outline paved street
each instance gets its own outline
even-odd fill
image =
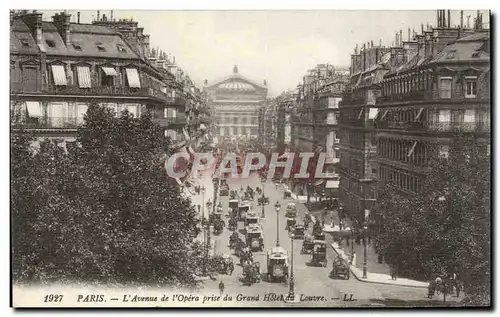
[[[320,306],[353,306],[373,304],[379,305],[403,305],[412,301],[424,301],[418,305],[435,304],[442,300],[435,298],[431,301],[426,298],[426,290],[419,288],[375,284],[358,281],[353,276],[348,280],[335,280],[330,278],[329,274],[332,268],[332,260],[335,252],[328,246],[327,250],[328,264],[326,268],[308,266],[311,256],[307,254],[300,254],[302,240],[295,240],[293,244],[294,260],[295,294],[307,296],[325,296],[326,301],[319,301],[303,302],[298,305]],[[269,181],[265,186],[265,195],[270,198],[270,204],[265,206],[265,219],[261,220],[264,231],[264,252],[254,252],[254,260],[260,263],[262,273],[267,273],[267,263],[266,254],[267,250],[276,245],[277,216],[274,205],[278,200],[282,207],[279,216],[279,233],[280,245],[290,252],[291,242],[285,229],[286,221],[284,213],[287,204],[293,200],[283,200],[283,190],[281,186],[277,187]],[[287,294],[289,289],[288,283],[273,283],[266,281],[265,275],[262,282],[245,287],[240,280],[242,276],[242,268],[239,264],[239,258],[233,255],[235,263],[235,270],[231,276],[225,275],[218,276],[216,280],[203,281],[204,293],[212,291],[214,294],[218,294],[218,283],[222,280],[225,285],[225,293],[232,295],[234,301],[237,294],[242,294],[246,296],[261,296],[259,305],[280,306],[297,305],[283,302],[261,302],[265,293]],[[226,229],[218,236],[211,235],[216,253],[232,254],[232,250],[228,247],[230,231]],[[240,190],[241,186],[262,187],[259,177],[255,175],[243,182],[238,179],[228,179],[230,189]],[[296,203],[298,211],[298,218],[301,223],[307,209],[303,204]],[[221,197],[225,215],[227,214],[229,197]],[[257,205],[257,197],[255,197],[253,209],[261,215],[262,207]],[[211,188],[211,180],[206,178],[203,182],[207,188]],[[357,301],[348,302],[341,300],[344,296],[351,297]],[[205,203],[212,195],[208,189],[205,195]],[[239,222],[240,237],[244,238],[242,233],[243,223]],[[239,305],[252,305],[252,302],[239,301]],[[332,243],[331,239],[328,234],[326,238],[328,245]]]

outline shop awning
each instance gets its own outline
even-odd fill
[[[417,143],[417,141],[414,141],[413,145],[412,146],[409,151],[407,156],[410,157],[413,153]]]
[[[29,118],[30,117],[35,118],[42,117],[42,112],[40,102],[38,102],[28,101],[27,103],[26,101],[26,106]]]
[[[383,115],[381,119],[384,120],[389,110],[385,110]]]
[[[66,86],[67,84],[67,80],[65,70],[63,65],[51,65],[54,80],[54,84],[60,86]]]
[[[424,109],[425,108],[420,108],[418,113],[416,117],[415,116],[415,121],[417,121],[421,115]]]
[[[328,188],[339,188],[339,183],[341,182],[333,180],[328,180],[325,187]]]
[[[91,88],[91,84],[90,69],[88,66],[78,66],[77,68],[78,82],[80,88]]]
[[[323,179],[318,179],[320,180],[316,180],[313,185],[314,186],[318,186],[324,183],[326,181]]]
[[[375,119],[378,114],[379,110],[378,108],[370,108],[369,111],[369,115],[368,119]]]
[[[363,113],[364,109],[361,109],[358,116],[358,120],[359,118],[360,120]]]
[[[133,68],[127,68],[126,70],[129,87],[136,88],[141,88],[139,75],[137,69]]]
[[[114,68],[112,67],[102,67],[102,69],[107,76],[118,76],[118,74]]]
[[[188,141],[190,140],[190,137],[186,129],[184,127],[183,132],[184,136],[187,142]]]

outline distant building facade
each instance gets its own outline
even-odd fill
[[[207,94],[208,101],[216,121],[216,126],[214,129],[215,136],[219,139],[230,138],[228,139],[247,138],[257,138],[259,133],[259,110],[263,105],[267,96],[267,84],[265,81],[262,85],[244,77],[239,74],[237,66],[234,66],[233,73],[229,76],[210,85],[207,84],[204,89]]]

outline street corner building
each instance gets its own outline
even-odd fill
[[[447,157],[453,135],[457,131],[476,135],[489,149],[491,100],[490,95],[490,30],[482,26],[482,16],[478,15],[474,27],[465,26],[462,19],[460,26],[451,26],[449,12],[447,18],[444,10],[438,10],[436,27],[422,25],[420,32],[408,29],[406,36],[401,29],[396,33],[393,46],[374,45],[373,41],[356,47],[351,57],[351,74],[349,84],[343,95],[340,104],[340,191],[344,209],[361,223],[377,224],[381,219],[373,212],[379,187],[389,182],[395,185],[402,193],[415,194],[420,192],[425,169],[431,157],[439,155]]]
[[[176,63],[174,57],[156,48],[150,48],[150,36],[132,19],[116,19],[97,12],[97,18],[90,23],[80,23],[80,12],[74,17],[65,11],[54,15],[51,21],[45,21],[41,12],[23,10],[10,12],[10,76],[11,124],[13,131],[29,131],[42,138],[48,138],[66,150],[74,146],[77,127],[83,124],[85,114],[89,105],[95,103],[110,109],[118,116],[126,109],[136,118],[146,111],[151,112],[154,120],[174,142],[185,142],[199,148],[210,141],[211,134],[211,116],[206,100],[206,96]]]

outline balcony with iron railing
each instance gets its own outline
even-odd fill
[[[14,129],[25,129],[29,130],[44,129],[75,129],[84,123],[84,119],[82,118],[54,117],[52,117],[42,116],[44,117],[23,119],[17,118],[11,118],[11,127]]]
[[[67,86],[63,86],[49,85],[46,89],[37,92],[25,91],[22,86],[16,87],[13,88],[12,93],[17,94],[30,93],[28,94],[44,95],[48,94],[61,95],[78,96],[87,97],[91,96],[106,97],[139,97],[152,98],[164,102],[168,105],[183,107],[186,107],[186,100],[182,97],[172,97],[168,95],[160,90],[154,89],[149,87],[145,88],[135,88],[123,86],[103,86],[87,88],[82,88],[73,85]]]
[[[381,130],[388,129],[396,130],[413,131],[446,132],[490,132],[490,124],[485,122],[455,122],[451,121],[443,122],[424,122],[420,121],[416,122],[388,121],[380,121],[376,123],[376,128]]]

